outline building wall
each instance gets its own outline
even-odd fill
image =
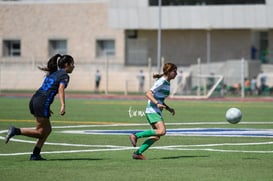
[[[108,69],[104,62],[103,64],[81,64],[75,63],[75,68],[70,76],[70,82],[67,90],[80,91],[88,91],[92,94],[95,90],[95,74],[96,70],[100,70],[101,76],[102,77],[100,86],[99,90],[102,92],[126,92],[126,90],[129,92],[137,92],[139,89],[137,76],[140,69],[143,71],[146,77],[144,86],[145,90],[151,87],[152,77],[153,73],[157,73],[155,67],[150,68],[146,67],[128,67],[124,68],[119,65],[109,63]],[[35,90],[39,88],[45,76],[45,72],[40,70],[34,65],[30,63],[0,63],[0,95],[2,90]]]
[[[123,30],[115,29],[108,26],[108,7],[106,3],[91,2],[77,3],[62,2],[58,3],[22,3],[18,2],[14,3],[10,2],[0,2],[0,19],[1,23],[0,30],[0,47],[2,47],[2,39],[21,39],[21,53],[22,59],[41,59],[43,60],[48,58],[48,39],[66,39],[68,43],[68,53],[75,57],[76,61],[86,63],[100,62],[102,60],[96,57],[96,39],[114,39],[116,42],[116,56],[110,60],[118,64],[123,64],[124,58],[124,35]],[[5,57],[2,57],[2,52],[0,61],[4,61]],[[6,61],[12,60],[9,57]]]
[[[127,81],[132,91],[137,90],[137,81],[136,76],[140,68],[147,74],[148,67],[133,67],[126,66],[126,59],[125,30],[138,29],[138,39],[146,39],[147,45],[147,57],[152,59],[154,65],[156,65],[157,51],[157,8],[147,8],[147,0],[114,0],[105,1],[73,2],[57,1],[48,3],[22,2],[0,2],[0,48],[4,39],[21,39],[21,57],[3,57],[2,50],[0,52],[0,89],[36,89],[40,84],[44,75],[35,67],[48,61],[48,39],[68,39],[68,53],[74,57],[76,67],[71,77],[70,90],[94,90],[94,72],[99,68],[103,74],[101,89],[106,90],[106,72],[109,72],[109,91],[123,91]],[[240,7],[225,7],[235,13],[229,15],[232,19],[227,18],[224,22],[233,22],[237,25],[234,29],[221,22],[223,17],[215,17],[220,10],[214,9],[208,18],[210,22],[218,22],[218,26],[207,26],[208,19],[203,22],[202,16],[211,10],[204,7],[189,7],[180,12],[181,9],[172,9],[164,10],[164,21],[162,35],[162,55],[166,61],[171,61],[180,65],[195,64],[199,57],[203,63],[207,61],[207,31],[211,32],[211,51],[210,62],[223,61],[229,59],[249,58],[252,41],[252,31],[260,28],[269,32],[269,50],[273,51],[273,36],[271,15],[273,11],[267,10],[272,7],[272,3],[267,6],[252,7],[246,11]],[[106,39],[110,38],[116,40],[116,57],[97,58],[95,45],[96,39]],[[246,15],[237,14],[240,12],[246,12],[256,19],[252,22]],[[245,27],[244,21],[254,23],[255,26]],[[106,60],[109,61],[109,70],[106,69]],[[139,8],[137,14],[132,12]],[[149,86],[147,81],[145,87]],[[22,72],[22,76],[17,75]],[[152,73],[156,72],[155,68]],[[177,17],[175,13],[179,13]]]
[[[179,65],[188,65],[196,63],[198,58],[200,58],[202,62],[217,62],[224,61],[230,59],[242,59],[240,58],[250,59],[251,37],[251,30],[210,30],[210,57],[207,56],[207,30],[163,30],[161,34],[162,38],[161,43],[162,43],[161,52],[163,58],[167,61],[171,61]],[[157,31],[147,30],[138,30],[138,39],[145,39],[147,43],[148,58],[151,58],[154,65],[156,64],[157,56]],[[206,60],[209,58],[211,60]]]
[[[144,0],[134,1],[113,0],[109,1],[94,1],[86,2],[88,1],[70,3],[64,1],[52,3],[41,3],[0,2],[0,18],[1,22],[0,33],[0,39],[21,39],[21,57],[17,57],[7,58],[2,56],[2,51],[0,51],[0,61],[8,62],[9,61],[26,61],[43,62],[48,59],[48,39],[67,39],[68,43],[68,53],[74,56],[78,63],[103,63],[105,58],[96,58],[96,39],[116,39],[116,56],[109,58],[109,62],[118,64],[122,66],[127,64],[126,56],[125,31],[129,28],[138,28],[138,39],[144,39],[147,43],[147,59],[151,58],[154,65],[156,64],[157,54],[157,31],[153,24],[157,19],[157,14],[154,14],[156,7],[148,7],[148,1]],[[196,58],[200,58],[204,61],[220,61],[230,59],[239,59],[243,57],[247,59],[250,57],[250,47],[253,43],[252,36],[252,32],[256,28],[261,28],[257,19],[260,19],[261,14],[268,15],[268,8],[273,8],[272,3],[267,5],[249,6],[242,6],[249,12],[251,9],[260,15],[254,18],[242,16],[236,16],[235,20],[239,22],[243,19],[252,23],[254,27],[237,29],[239,28],[231,29],[231,24],[225,24],[218,27],[212,26],[210,29],[202,27],[202,23],[195,29],[189,25],[184,27],[179,25],[177,29],[167,26],[163,26],[162,35],[162,55],[166,60],[170,60],[182,65],[187,65],[196,62]],[[187,22],[194,22],[193,17],[201,19],[200,15],[199,8],[203,8],[202,13],[208,13],[215,10],[213,6],[206,7],[193,6],[189,7],[169,7],[165,10],[174,13],[168,8],[185,9],[188,17]],[[272,45],[273,43],[271,25],[271,20],[266,15],[266,18],[261,18],[261,22],[266,20],[268,26],[264,29],[256,29],[259,30],[264,30],[269,32],[269,51],[273,52]],[[131,15],[130,10],[137,10],[145,8],[145,13],[149,13],[149,17],[140,19],[143,15],[139,14]],[[211,40],[210,57],[207,54],[207,32],[210,31]],[[181,16],[176,16],[168,15],[168,22],[182,21]],[[151,19],[147,29],[142,29],[142,27],[138,27],[138,23],[144,23],[147,19]],[[262,12],[256,12],[255,8],[266,8],[267,10]],[[204,19],[214,22],[214,19],[209,16]],[[226,19],[234,17],[228,13]],[[241,23],[241,26],[249,27],[246,23]],[[218,8],[236,8],[227,6]],[[224,14],[219,12],[219,17]],[[2,41],[0,41],[0,47],[2,47]],[[123,27],[121,22],[125,23]],[[192,8],[192,12],[188,11]]]
[[[161,23],[162,29],[225,29],[266,28],[273,28],[273,19],[271,18],[273,15],[273,4],[272,0],[267,0],[265,5],[225,5],[221,6],[217,5],[210,5],[208,6],[204,5],[186,6],[162,6],[161,11]],[[159,24],[158,17],[159,12],[157,6],[149,6],[147,0],[130,1],[126,0],[110,0],[110,22],[112,27],[127,29],[157,29]]]
[[[214,5],[172,6],[162,6],[161,9],[161,51],[162,56],[167,60],[171,60],[180,65],[188,65],[196,62],[197,58],[201,58],[202,61],[212,62],[223,61],[230,59],[240,59],[243,57],[247,59],[251,59],[251,46],[253,45],[258,49],[262,51],[267,48],[261,46],[259,35],[260,32],[268,32],[268,49],[271,55],[273,52],[272,45],[273,43],[272,38],[273,18],[273,0],[267,0],[265,4],[253,5]],[[159,8],[155,6],[148,6],[148,0],[129,1],[125,0],[111,0],[109,6],[109,22],[111,27],[124,29],[129,31],[134,30],[138,30],[138,38],[144,40],[143,42],[147,42],[147,57],[152,59],[153,66],[157,63],[157,35],[159,27]],[[207,39],[208,31],[210,35],[210,40]],[[130,49],[128,43],[125,48]],[[210,44],[208,47],[208,40]]]

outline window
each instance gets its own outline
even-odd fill
[[[259,57],[262,63],[268,63],[269,59],[269,52],[268,48],[269,44],[268,41],[269,43],[268,36],[269,38],[268,33],[269,32],[259,32],[259,36],[260,40],[259,39],[260,43],[259,41],[260,46],[259,51],[260,49],[259,56],[261,57]]]
[[[162,0],[162,6],[174,6],[191,5],[240,5],[257,4],[265,4],[265,0]],[[149,5],[152,6],[158,6],[158,0],[149,0]]]
[[[17,56],[21,56],[21,45],[20,40],[3,40],[3,56],[10,57]]]
[[[49,40],[49,56],[52,56],[56,54],[66,54],[67,52],[67,40]]]
[[[96,56],[98,57],[102,57],[107,55],[108,56],[115,56],[115,41],[113,40],[97,40],[96,43]]]
[[[138,31],[136,30],[130,30],[126,31],[126,32],[128,40],[129,39],[137,39],[138,37]]]

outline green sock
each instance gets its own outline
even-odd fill
[[[155,139],[151,138],[149,139],[147,139],[140,147],[136,152],[136,154],[141,154],[149,148],[155,141]]]
[[[156,134],[155,130],[149,129],[151,130],[146,130],[142,132],[139,132],[135,134],[137,138],[148,137],[153,136],[157,135]]]

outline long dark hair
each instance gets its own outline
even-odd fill
[[[155,74],[154,73],[153,78],[156,79],[160,78],[165,75],[168,75],[168,73],[175,69],[177,69],[177,66],[175,64],[171,63],[166,63],[165,65],[164,63],[163,72],[162,74]]]
[[[39,67],[41,66],[37,67],[41,70],[48,72],[48,74],[50,74],[58,70],[58,68],[64,68],[66,63],[70,64],[74,63],[74,60],[72,56],[68,55],[63,55],[57,54],[53,56],[49,59],[49,60],[46,67]]]

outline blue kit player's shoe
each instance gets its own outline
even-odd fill
[[[11,138],[16,135],[16,128],[13,126],[12,125],[9,129],[5,139],[5,143],[7,144],[9,142],[10,138]]]
[[[43,160],[47,160],[44,158],[40,156],[42,155],[36,155],[32,154],[30,157],[30,160],[33,160],[31,161],[36,160],[37,161],[38,160],[42,161]]]

